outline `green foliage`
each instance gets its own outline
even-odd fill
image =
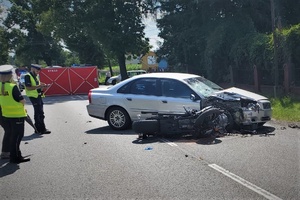
[[[209,1],[205,0],[189,1],[178,0],[170,1],[161,1],[160,9],[163,15],[158,21],[158,27],[161,31],[159,36],[164,39],[163,47],[156,53],[161,57],[167,57],[170,65],[177,66],[182,66],[189,71],[205,75],[210,79],[217,82],[222,82],[229,73],[229,66],[234,66],[241,69],[248,68],[252,68],[254,64],[261,69],[273,70],[274,62],[274,44],[272,36],[271,13],[270,1],[260,0],[243,0],[239,1],[235,0],[231,1],[217,0]],[[293,28],[293,34],[290,34],[288,39],[278,31],[275,33],[278,39],[276,56],[279,68],[285,63],[291,61],[297,66],[300,66],[299,45],[298,32]],[[285,0],[277,0],[275,6],[276,20],[276,26],[281,18],[281,26],[290,28],[300,21],[296,10],[300,9],[300,5],[299,1]]]
[[[285,98],[277,99],[272,98],[271,100],[273,111],[273,118],[277,120],[291,121],[300,122],[300,101],[295,99],[293,99],[290,97],[283,97]]]
[[[110,71],[109,67],[105,66],[100,72],[99,81],[100,84],[104,84],[105,80],[105,75],[107,71]],[[140,65],[142,64],[128,64],[130,65],[126,65],[126,67],[127,71],[134,70],[140,70],[142,66]],[[119,74],[120,74],[120,70],[119,66],[115,65],[117,66],[112,66],[113,76],[115,76]]]
[[[272,30],[270,1],[262,0],[210,0],[194,0],[190,1],[182,0],[139,0],[135,1],[113,0],[84,1],[80,0],[53,0],[49,1],[33,0],[9,0],[12,4],[4,24],[7,30],[5,34],[0,33],[1,49],[1,55],[7,60],[7,50],[4,42],[9,41],[9,49],[15,51],[15,62],[21,64],[27,64],[44,61],[49,65],[58,65],[67,66],[75,62],[97,65],[101,70],[110,61],[113,65],[118,64],[120,73],[126,74],[125,53],[140,55],[149,50],[148,40],[143,31],[145,27],[141,19],[152,11],[153,15],[159,14],[158,26],[161,31],[159,36],[163,38],[164,42],[157,55],[161,57],[166,57],[170,66],[177,71],[196,73],[203,75],[216,82],[221,82],[228,78],[230,65],[240,69],[251,68],[255,65],[261,69],[273,70],[274,60],[278,61],[279,67],[287,62],[291,62],[300,67],[300,40],[299,25],[300,17],[298,13],[300,9],[300,1],[288,0],[275,0],[276,27],[281,21],[282,29],[274,32],[278,39],[277,50],[278,54],[274,58],[274,44]],[[62,45],[72,52],[71,55],[64,53]],[[18,25],[20,29],[15,28]]]
[[[38,29],[41,25],[42,21],[41,17],[43,12],[47,10],[51,4],[50,0],[46,2],[36,0],[38,1],[25,0],[21,1],[15,0],[11,0],[12,6],[9,10],[8,16],[5,20],[4,24],[9,31],[10,40],[10,48],[14,50],[16,55],[19,61],[23,61],[27,63],[31,63],[33,62],[38,63],[43,60],[50,66],[54,63],[61,62],[61,58],[60,54],[61,48],[59,41],[55,40],[49,35],[45,34]]]
[[[0,65],[3,64],[7,64],[8,58],[8,48],[9,50],[8,43],[8,39],[7,35],[5,31],[1,26],[0,29],[0,48],[1,46],[0,51]]]
[[[138,55],[148,52],[149,48],[149,39],[145,38],[144,25],[142,22],[142,16],[150,9],[153,2],[149,0],[129,1],[117,0],[113,1],[109,0],[92,1],[70,0],[63,1],[59,0],[44,1],[38,0],[25,0],[21,1],[17,0],[10,0],[12,6],[9,10],[9,14],[5,21],[5,26],[10,30],[10,48],[16,52],[16,56],[17,62],[23,62],[27,63],[44,61],[49,65],[67,65],[70,60],[66,61],[63,53],[61,44],[79,57],[81,63],[93,64],[102,68],[109,60],[118,62],[121,70],[126,72],[125,63],[125,53],[129,52]]]
[[[63,1],[59,0],[53,0],[53,5],[49,11],[51,14],[43,15],[47,21],[52,21],[55,37],[62,38],[69,50],[78,52],[81,61],[86,60],[84,62],[97,61],[97,65],[102,69],[107,60],[117,60],[120,68],[121,73],[125,74],[121,77],[126,77],[125,55],[127,53],[140,54],[148,51],[148,40],[143,32],[144,28],[142,21],[142,13],[146,7],[142,0],[138,1],[129,1],[117,0],[113,1],[109,0],[92,1],[70,0]]]
[[[260,68],[262,69],[264,68],[265,69],[269,68],[269,64],[272,62],[273,52],[273,47],[269,45],[270,37],[269,35],[259,33],[254,35],[253,36],[250,40],[249,39],[250,44],[248,48],[249,52],[249,61],[253,67],[253,65],[255,65]]]
[[[273,50],[269,44],[270,38],[268,35],[259,33],[251,33],[237,39],[231,49],[230,53],[230,57],[232,57],[236,67],[240,66],[244,66],[244,68],[252,68],[254,64],[255,65],[259,68],[261,69],[265,69],[269,67],[267,64],[271,62]]]
[[[286,29],[283,31],[283,35],[285,38],[285,49],[287,60],[293,63],[296,63],[300,65],[300,23],[296,25],[295,25],[288,29]]]
[[[8,40],[6,32],[4,28],[0,25],[0,65],[2,64],[6,64],[8,60]],[[1,6],[0,7],[0,23],[2,23],[3,19],[1,18],[3,18],[2,14],[3,10]]]
[[[292,25],[299,24],[300,20],[299,9],[300,11],[300,1],[294,0],[276,0],[278,1],[281,8],[280,10],[282,18],[282,23],[284,27],[288,27]]]
[[[127,71],[134,70],[140,70],[142,66],[140,65],[142,64],[130,64],[126,65],[126,67]],[[113,74],[114,76],[120,74],[120,70],[118,65],[114,65],[116,66],[112,66],[112,70],[114,74]],[[109,67],[107,66],[106,66],[101,70],[105,72],[108,71],[109,71]]]
[[[63,54],[65,58],[65,66],[72,66],[74,64],[80,64],[80,60],[78,56],[75,52],[64,51]]]

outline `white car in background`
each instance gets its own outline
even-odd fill
[[[225,90],[216,84],[198,75],[182,73],[150,73],[132,77],[123,81],[116,85],[110,87],[90,89],[88,96],[89,103],[87,106],[87,112],[92,117],[106,120],[111,128],[117,130],[121,130],[130,128],[133,121],[151,117],[151,114],[141,114],[142,112],[179,113],[185,113],[184,107],[192,109],[199,110],[209,105],[216,104],[225,109],[233,109],[233,116],[230,116],[238,126],[248,126],[257,127],[261,126],[266,122],[270,120],[272,115],[271,103],[266,97],[248,91],[233,87]]]
[[[21,73],[21,74],[18,81],[19,83],[19,88],[22,92],[25,88],[25,76],[29,73]]]
[[[120,73],[118,76],[114,76],[108,79],[106,84],[112,85],[116,85],[114,84],[121,82],[122,78]],[[133,76],[147,73],[145,70],[129,70],[131,71],[127,71],[128,78],[133,77]]]

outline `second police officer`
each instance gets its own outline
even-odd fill
[[[25,89],[27,97],[29,98],[33,106],[34,110],[34,118],[36,129],[37,127],[38,134],[48,134],[52,132],[46,128],[44,121],[45,116],[44,113],[43,104],[43,99],[42,99],[44,96],[43,92],[43,88],[47,87],[46,83],[41,83],[39,77],[39,73],[41,69],[41,66],[36,64],[31,64],[31,68],[29,73],[25,76]]]

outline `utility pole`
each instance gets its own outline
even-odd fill
[[[271,13],[272,31],[273,36],[274,50],[274,64],[273,68],[274,72],[274,95],[275,99],[277,97],[278,81],[278,62],[278,39],[276,33],[276,23],[275,8],[275,4],[274,0],[270,0],[271,9]]]

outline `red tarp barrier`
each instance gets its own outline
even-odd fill
[[[64,95],[83,94],[87,94],[90,89],[94,88],[99,87],[98,78],[97,67],[78,67],[70,68],[72,67],[58,68],[45,68],[41,70],[40,74],[40,78],[41,82],[52,85],[44,90],[45,94],[49,96],[54,95]]]

